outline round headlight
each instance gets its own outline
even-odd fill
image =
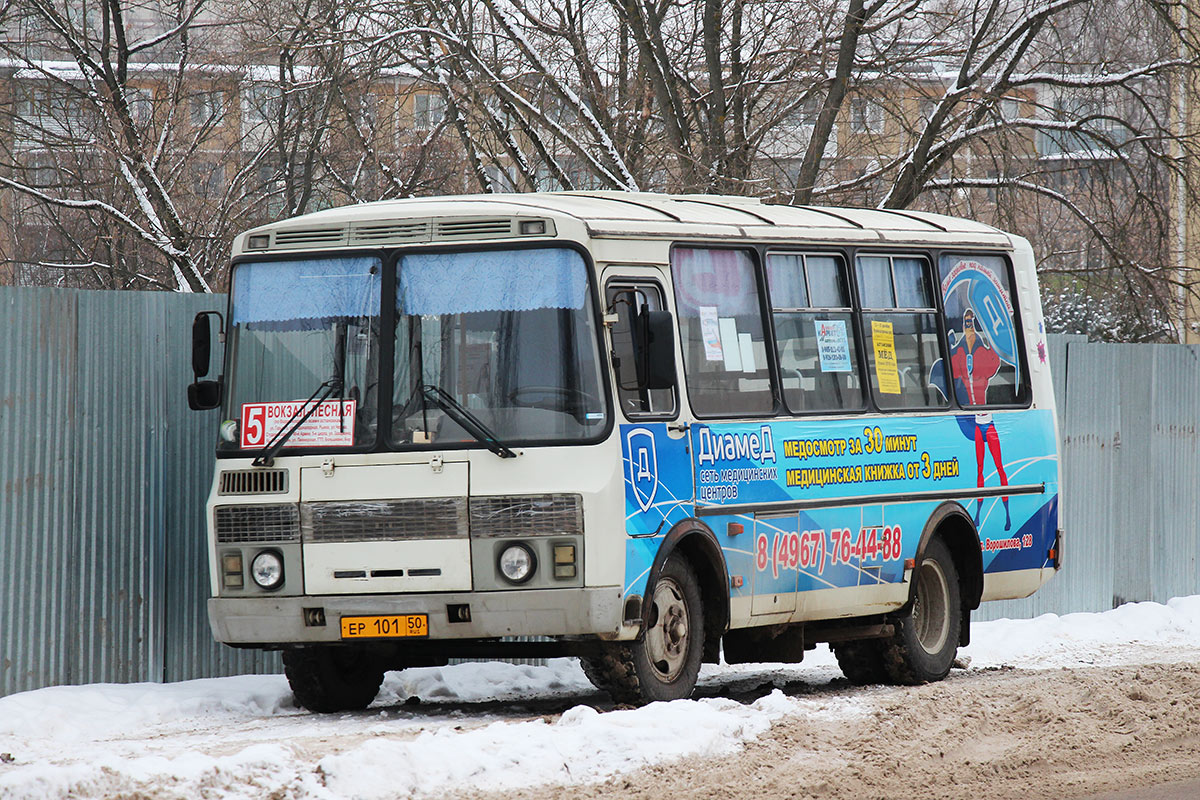
[[[511,583],[518,584],[528,581],[532,576],[536,568],[536,559],[531,549],[523,544],[512,544],[505,548],[500,554],[498,562],[498,568],[502,576]]]
[[[252,561],[250,570],[253,581],[261,588],[265,590],[273,590],[278,588],[282,585],[284,578],[283,563],[282,556],[275,550],[266,550],[257,554]]]

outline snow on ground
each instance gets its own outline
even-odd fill
[[[541,667],[486,662],[390,673],[372,709],[352,714],[313,715],[295,707],[283,676],[247,676],[176,683],[55,687],[0,698],[0,798],[88,797],[142,792],[156,797],[335,798],[432,797],[450,790],[591,782],[677,757],[730,754],[787,715],[845,718],[871,713],[878,690],[816,691],[795,696],[776,690],[741,692],[744,687],[828,684],[840,675],[830,652],[822,646],[801,665],[741,665],[703,668],[699,699],[602,712],[611,705],[592,689],[574,659],[556,659]],[[1002,620],[974,624],[972,645],[962,651],[972,670],[1006,666],[1030,669],[1193,660],[1200,654],[1200,595],[1161,603],[1130,604],[1102,614],[1047,615],[1031,620]],[[744,703],[720,694],[756,697]]]

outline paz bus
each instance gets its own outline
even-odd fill
[[[337,208],[255,228],[235,238],[228,310],[200,314],[193,323],[192,408],[221,410],[208,515],[211,592],[207,610],[216,639],[231,646],[279,650],[298,703],[315,712],[363,708],[375,697],[385,671],[467,657],[578,656],[589,678],[621,703],[689,697],[702,662],[797,662],[818,643],[828,643],[850,682],[911,684],[942,679],[969,636],[969,614],[985,600],[1028,596],[1062,565],[1057,424],[1033,255],[1028,241],[977,222],[918,212],[771,205],[741,197],[566,192],[411,199]],[[214,326],[225,346],[220,376],[208,380]]]

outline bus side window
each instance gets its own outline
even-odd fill
[[[791,412],[858,410],[864,408],[864,395],[858,367],[858,347],[843,259],[838,255],[773,253],[767,256],[766,268],[785,403]]]
[[[766,330],[761,308],[755,263],[750,251],[745,249],[675,247],[672,252],[671,265],[689,401],[698,416],[719,417],[772,415],[776,409],[768,358]]]
[[[637,310],[644,303],[650,311],[660,311],[664,309],[662,291],[656,283],[611,282],[606,288],[606,307],[619,318],[611,327],[612,352],[611,359],[616,380],[616,395],[619,406],[628,418],[657,416],[672,417],[676,410],[676,394],[674,388],[658,389],[639,389],[633,331],[633,326]]]
[[[930,283],[929,263],[924,258],[886,255],[868,255],[856,257],[856,270],[861,304],[870,382],[876,402],[881,409],[940,408],[948,405],[945,372],[942,365],[935,305]]]
[[[1002,406],[1020,403],[1023,397],[1017,329],[1009,273],[1005,260],[998,256],[978,254],[943,254],[938,262],[949,347],[950,377],[957,400],[963,407]]]

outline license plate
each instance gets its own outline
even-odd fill
[[[341,638],[346,639],[369,638],[428,637],[428,619],[426,614],[411,614],[407,615],[358,616],[341,618]]]

